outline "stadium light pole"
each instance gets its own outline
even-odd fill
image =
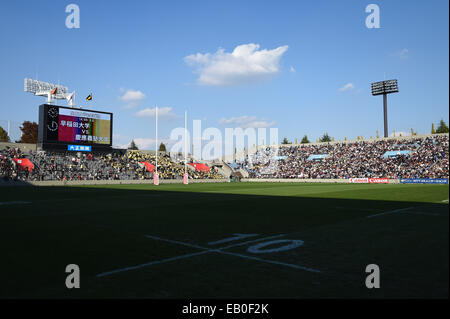
[[[387,95],[385,92],[383,95],[383,104],[384,122],[384,137],[388,137],[388,128],[387,111]]]
[[[371,84],[372,94],[373,96],[382,95],[383,95],[383,103],[384,123],[384,137],[388,137],[388,131],[387,108],[387,94],[396,93],[398,92],[398,84],[396,79],[392,79],[394,80],[388,80],[377,82],[375,82]]]
[[[67,87],[56,84],[25,78],[24,81],[24,91],[27,92],[32,93],[36,96],[42,96],[47,98],[47,104],[52,104],[53,100],[66,99],[68,95],[68,89]],[[50,94],[54,89],[58,89],[54,94]]]

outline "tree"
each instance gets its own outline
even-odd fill
[[[437,129],[436,128],[436,133],[449,133],[449,128],[443,119],[441,119],[441,120]]]
[[[10,142],[10,139],[7,132],[0,126],[0,142]]]
[[[162,152],[166,152],[166,147],[164,143],[161,143],[159,147],[159,151]]]
[[[20,141],[18,142],[22,143],[25,143],[36,144],[38,140],[38,125],[37,123],[28,121],[24,121],[20,129],[22,131],[22,135]]]
[[[321,142],[331,142],[332,139],[331,138],[328,134],[329,133],[325,133],[319,140]]]
[[[301,142],[301,144],[311,143],[310,142],[308,138],[306,134],[302,139]]]
[[[128,148],[130,150],[139,150],[139,149],[135,142],[133,141],[135,140],[132,140]]]
[[[285,136],[282,142],[282,144],[291,144],[291,141],[290,143],[286,137]]]

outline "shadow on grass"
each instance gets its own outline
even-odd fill
[[[236,185],[197,185],[187,191],[154,189],[152,185],[128,188],[92,187],[10,187],[0,188],[0,241],[7,244],[2,253],[6,263],[2,263],[2,274],[7,274],[1,285],[0,297],[71,297],[63,285],[65,278],[65,265],[76,262],[82,265],[83,278],[90,288],[72,293],[78,297],[100,298],[105,297],[121,298],[138,297],[163,298],[186,297],[369,297],[360,289],[364,274],[354,277],[355,269],[360,269],[363,262],[377,258],[391,267],[390,272],[395,284],[387,293],[376,293],[374,297],[425,297],[429,296],[448,297],[448,204],[433,202],[448,193],[448,187],[408,188],[386,194],[384,188],[373,188],[373,195],[364,194],[365,199],[331,198],[319,193],[294,196],[280,196],[275,189],[271,195],[225,194]],[[269,266],[254,265],[253,261],[229,260],[221,256],[212,258],[187,260],[185,264],[169,263],[151,272],[134,272],[99,282],[94,276],[101,272],[193,252],[192,249],[151,241],[142,235],[150,234],[200,245],[229,237],[236,233],[269,235],[290,233],[301,234],[296,237],[305,241],[315,248],[304,247],[302,255],[270,256],[286,262],[309,263],[325,270],[328,282],[319,286],[306,274],[283,269],[275,271]],[[398,209],[411,209],[410,218],[399,219]],[[429,201],[414,201],[430,190]],[[141,286],[146,281],[151,282],[152,290]],[[312,190],[306,185],[299,185],[299,189]],[[205,192],[215,187],[218,193]],[[373,222],[363,222],[373,215]],[[415,282],[416,290],[410,287],[411,282]]]

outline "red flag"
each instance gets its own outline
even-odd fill
[[[56,87],[51,91],[51,95],[55,95],[57,92],[57,88]]]

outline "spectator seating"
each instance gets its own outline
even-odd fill
[[[370,141],[361,141],[345,143],[324,143],[316,144],[284,145],[276,147],[266,147],[248,156],[242,161],[238,163],[241,167],[248,171],[251,178],[302,178],[306,179],[317,178],[327,179],[348,178],[379,178],[383,177],[392,178],[449,178],[449,135],[445,134],[420,137],[381,139]]]

